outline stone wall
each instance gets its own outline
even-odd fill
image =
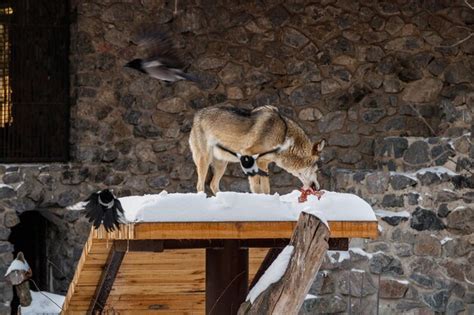
[[[268,104],[276,105],[288,116],[296,120],[313,139],[327,138],[329,145],[324,152],[323,184],[325,188],[353,191],[370,201],[381,199],[380,207],[395,203],[397,212],[409,207],[409,192],[403,194],[401,207],[399,194],[388,189],[371,195],[365,193],[371,186],[357,169],[379,169],[377,180],[390,182],[390,175],[382,170],[401,171],[432,165],[432,160],[459,172],[472,162],[474,151],[471,138],[464,136],[472,126],[474,94],[472,89],[474,40],[459,41],[469,35],[474,15],[462,0],[448,1],[373,1],[325,0],[315,3],[309,1],[178,1],[177,13],[173,14],[175,1],[135,0],[76,0],[72,4],[71,76],[72,80],[71,133],[71,162],[66,164],[30,165],[3,165],[0,170],[4,185],[0,187],[0,274],[11,260],[12,245],[8,241],[10,228],[19,223],[18,213],[49,207],[57,225],[66,226],[55,250],[68,276],[72,275],[88,226],[78,212],[72,213],[64,208],[83,199],[98,188],[112,187],[119,196],[158,192],[162,190],[186,192],[194,190],[195,172],[187,142],[193,114],[201,108],[220,103],[230,103],[247,108]],[[380,257],[350,254],[350,259],[341,259],[342,269],[328,264],[325,268],[335,270],[330,278],[338,289],[321,292],[314,288],[322,297],[306,304],[305,312],[314,313],[328,305],[340,305],[334,311],[344,311],[348,304],[347,278],[357,287],[363,278],[371,285],[360,289],[370,302],[364,313],[373,307],[377,273],[401,279],[384,278],[380,285],[385,289],[383,306],[387,312],[422,310],[441,311],[450,302],[467,310],[473,302],[471,285],[456,276],[449,280],[465,289],[454,291],[453,287],[438,287],[440,275],[431,275],[432,287],[416,290],[419,283],[408,275],[392,271],[410,268],[410,262],[398,250],[412,255],[414,241],[404,242],[393,238],[393,232],[382,222],[383,229],[380,242],[364,244],[366,252],[388,251]],[[197,76],[200,83],[180,82],[169,85],[124,68],[123,64],[142,53],[131,41],[139,25],[151,23],[169,33],[188,66],[187,71]],[[287,192],[299,186],[298,180],[274,166],[271,179],[273,191]],[[229,167],[222,184],[222,190],[248,191],[248,186],[238,167]],[[432,255],[440,265],[452,262],[446,259],[451,254],[436,247],[434,254],[429,251],[420,255],[427,261]],[[447,160],[439,157],[436,150],[447,145],[442,139],[468,139],[461,143],[455,142]],[[11,297],[11,288],[0,280],[0,311]],[[335,183],[341,168],[347,169],[351,182],[345,185]],[[418,233],[401,219],[398,235]],[[464,237],[458,241],[472,251],[472,238]],[[64,292],[66,285],[58,275],[57,290]],[[472,232],[472,226],[461,226],[463,236]],[[445,304],[432,304],[446,297],[445,290],[450,292]],[[351,268],[362,269],[367,273],[350,273]],[[467,263],[465,250],[461,250],[463,265]],[[431,241],[429,232],[421,237]],[[389,247],[378,243],[395,242]],[[417,153],[428,152],[418,160]]]

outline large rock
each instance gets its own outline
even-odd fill
[[[429,147],[427,143],[423,141],[417,141],[413,143],[412,143],[405,152],[404,157],[404,161],[410,164],[415,165],[424,164],[428,162],[429,162],[430,158],[429,157]]]
[[[400,260],[396,258],[382,253],[378,253],[373,255],[370,259],[369,265],[371,273],[380,274],[384,274],[396,276],[405,274],[402,266]]]
[[[219,76],[224,84],[230,84],[238,82],[241,80],[243,71],[241,66],[237,64],[233,63],[229,63],[219,72]]]
[[[407,102],[422,103],[430,102],[435,100],[439,94],[443,86],[442,81],[434,78],[427,78],[408,83],[402,93],[402,99]]]
[[[333,131],[342,129],[347,116],[347,113],[343,111],[334,111],[336,112],[332,112],[325,115],[319,120],[318,125],[320,132],[324,133],[328,133]]]
[[[333,133],[330,137],[328,141],[328,144],[332,146],[336,146],[347,147],[356,146],[360,141],[360,137],[356,134],[339,134]]]
[[[451,84],[470,83],[474,80],[474,77],[471,70],[468,65],[467,65],[462,62],[457,62],[451,64],[446,67],[444,74],[444,80],[449,83]]]
[[[336,313],[344,312],[347,307],[345,300],[341,297],[337,295],[326,295],[324,296],[318,296],[315,298],[309,299],[305,301],[302,307],[302,311],[301,315],[329,314]]]
[[[7,199],[12,198],[16,196],[16,192],[15,191],[12,187],[5,185],[1,186],[0,187],[0,199]]]
[[[442,251],[440,242],[437,238],[430,235],[424,234],[417,236],[414,246],[414,251],[415,255],[424,256],[438,257],[440,256]]]
[[[431,310],[438,312],[445,312],[449,297],[450,297],[451,293],[449,290],[440,290],[433,293],[428,293],[423,295],[422,298],[425,303],[429,306]]]
[[[305,35],[298,31],[292,28],[286,28],[283,34],[283,43],[284,43],[289,46],[295,48],[300,48],[307,44],[309,40]]]
[[[384,207],[403,207],[404,205],[404,200],[403,196],[399,196],[392,194],[388,194],[383,196],[382,205]]]
[[[468,234],[474,231],[474,208],[460,206],[453,211],[448,214],[447,219],[447,226],[448,228],[457,230],[465,234]]]
[[[394,299],[403,298],[408,289],[409,282],[405,280],[400,280],[388,278],[383,278],[380,280],[379,289],[379,293],[381,298]]]
[[[376,172],[366,176],[366,182],[369,193],[378,194],[384,193],[387,190],[389,182],[390,175],[386,172]]]
[[[417,181],[410,177],[404,175],[400,175],[396,174],[390,177],[390,183],[391,187],[395,190],[400,190],[404,189],[408,187],[415,186],[417,185]]]
[[[364,271],[355,269],[347,272],[342,276],[339,283],[339,287],[342,294],[346,295],[350,295],[354,297],[366,296],[376,293],[377,289],[372,279],[371,275]]]
[[[445,228],[445,226],[442,221],[438,218],[434,212],[420,207],[417,207],[415,211],[412,213],[412,217],[410,222],[410,226],[414,229],[419,231],[428,230],[441,230]]]

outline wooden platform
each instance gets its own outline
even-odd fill
[[[122,314],[205,314],[206,286],[206,254],[209,260],[209,249],[219,249],[233,241],[240,248],[248,249],[248,282],[252,280],[269,248],[281,247],[285,245],[291,236],[296,222],[190,222],[168,223],[140,223],[121,226],[120,230],[108,234],[104,229],[92,230],[85,245],[72,282],[69,288],[63,308],[63,314],[88,314],[100,292],[108,291],[103,309]],[[352,222],[339,222],[329,222],[332,238],[344,239],[353,238],[377,238],[377,221],[371,222],[360,221]],[[118,265],[116,274],[111,281],[104,278],[110,277],[114,264]]]

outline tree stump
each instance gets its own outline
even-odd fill
[[[328,227],[315,216],[305,212],[301,213],[296,227],[289,244],[295,247],[287,268],[281,279],[271,285],[255,299],[254,303],[247,301],[242,304],[239,309],[238,315],[291,314],[297,314],[302,305],[309,290],[321,265],[328,247],[329,231]]]
[[[30,279],[32,275],[32,271],[25,259],[22,252],[18,252],[16,259],[12,262],[9,268],[8,272],[5,276],[5,279],[12,284],[15,288],[21,306],[28,306],[32,303],[32,299],[30,291],[28,279]]]

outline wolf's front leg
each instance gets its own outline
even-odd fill
[[[270,185],[269,176],[259,176],[260,188],[261,193],[268,194],[270,194]],[[260,170],[264,171],[265,173],[269,174],[269,162],[265,160],[262,159],[257,161],[257,164]]]
[[[260,180],[261,176],[257,175],[253,175],[255,176],[249,176],[248,178],[249,182],[250,190],[252,193],[262,193],[260,185]]]

